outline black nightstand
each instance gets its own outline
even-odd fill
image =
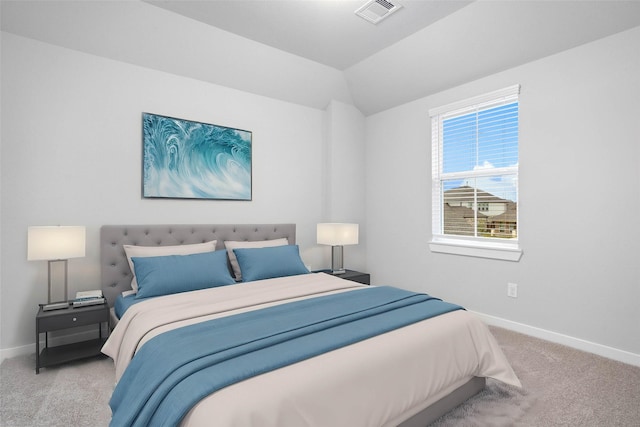
[[[49,311],[44,311],[40,308],[36,317],[36,375],[41,367],[49,366],[99,355],[106,340],[102,335],[102,323],[107,323],[107,332],[109,319],[109,304],[105,304],[75,308],[69,305],[69,308]],[[52,331],[72,328],[80,326],[92,325],[98,323],[99,338],[91,340],[82,341],[64,345],[49,347],[48,342],[48,332]],[[40,352],[40,333],[45,333],[45,348]]]
[[[352,270],[346,270],[345,273],[339,274],[332,274],[330,268],[325,270],[320,270],[315,272],[321,272],[334,275],[334,276],[339,277],[346,280],[349,280],[367,285],[370,285],[370,274],[356,271]]]

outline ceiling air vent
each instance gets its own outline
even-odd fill
[[[390,2],[386,0],[371,0],[354,12],[355,14],[372,23],[376,24],[383,20],[402,7],[397,1]]]

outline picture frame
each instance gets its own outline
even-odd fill
[[[143,142],[143,161],[142,190],[144,198],[195,199],[252,201],[252,132],[250,131],[144,112],[142,116]]]

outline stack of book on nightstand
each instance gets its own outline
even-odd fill
[[[104,304],[105,300],[101,290],[92,290],[90,291],[81,291],[76,293],[76,298],[70,302],[74,308],[87,306]]]

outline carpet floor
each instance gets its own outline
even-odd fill
[[[465,426],[521,426],[640,427],[640,367],[628,365],[503,329],[491,327],[493,333],[523,384],[523,389],[517,389],[489,379],[485,390],[436,421],[434,427]],[[114,370],[113,364],[109,358],[95,358],[41,370],[39,375],[35,375],[35,354],[5,360],[0,366],[0,427],[73,426],[84,427],[107,426],[111,417],[108,402],[113,388]]]

